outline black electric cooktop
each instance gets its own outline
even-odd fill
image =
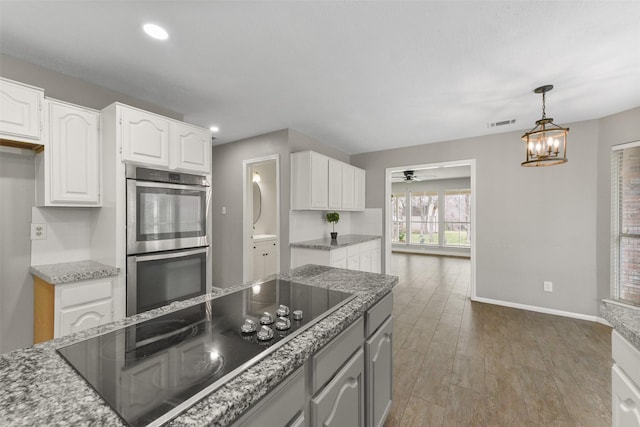
[[[229,379],[332,312],[352,298],[352,294],[276,279],[193,306],[79,342],[56,350],[104,399],[129,426],[159,425],[169,420],[220,386]]]

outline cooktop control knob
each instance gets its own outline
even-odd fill
[[[303,318],[303,314],[302,310],[294,310],[293,313],[293,319],[296,320],[302,320]]]
[[[257,329],[257,323],[253,320],[249,319],[245,319],[244,323],[241,327],[241,332],[247,334],[255,332]]]
[[[274,317],[271,313],[267,312],[264,312],[262,316],[260,318],[260,323],[263,325],[269,325],[273,323],[274,323]]]
[[[261,326],[256,335],[258,340],[263,341],[267,341],[273,338],[274,336],[274,330],[269,327],[265,325]]]
[[[284,317],[279,317],[275,324],[275,328],[278,330],[282,331],[283,330],[287,330],[291,328],[291,322],[288,318]]]
[[[290,308],[285,305],[280,305],[276,312],[277,316],[280,317],[284,317],[289,316],[290,310],[288,309]]]

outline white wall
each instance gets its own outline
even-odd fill
[[[0,147],[0,354],[33,344],[33,279],[29,272],[31,243],[30,236],[31,210],[35,200],[35,168],[33,155],[31,151]]]
[[[289,211],[290,243],[331,237],[330,233],[333,229],[332,224],[328,223],[325,216],[328,211]],[[382,209],[376,208],[360,211],[339,211],[340,217],[339,221],[335,226],[335,231],[341,235],[354,234],[377,235],[381,236],[383,227],[382,218]]]
[[[367,170],[367,207],[384,207],[385,168],[409,164],[434,163],[459,160],[476,159],[476,260],[477,270],[476,283],[477,295],[481,297],[590,315],[597,315],[598,299],[596,273],[596,195],[598,152],[598,120],[567,124],[570,128],[567,164],[553,167],[523,168],[524,144],[520,138],[522,131],[361,154],[352,156],[352,164]],[[545,279],[554,283],[554,293],[542,292]]]

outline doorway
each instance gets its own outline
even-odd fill
[[[243,160],[243,282],[255,280],[280,271],[280,190],[279,155]]]
[[[476,182],[475,159],[402,166],[385,169],[385,237],[384,260],[386,274],[397,274],[393,271],[392,254],[394,250],[405,252],[416,252],[434,255],[449,255],[458,256],[468,254],[471,266],[470,295],[475,298],[476,241],[475,237],[476,211]],[[470,211],[467,218],[463,215],[453,220],[448,214],[445,218],[444,206],[453,203],[463,207],[467,202]],[[404,211],[400,214],[399,207]],[[434,181],[430,186],[428,181]]]

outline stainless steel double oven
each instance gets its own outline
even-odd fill
[[[211,188],[205,176],[193,175],[126,165],[127,197],[127,316],[139,313],[177,301],[204,294],[208,291],[207,285],[210,281],[208,263],[210,251],[209,243],[210,227],[209,211]]]

